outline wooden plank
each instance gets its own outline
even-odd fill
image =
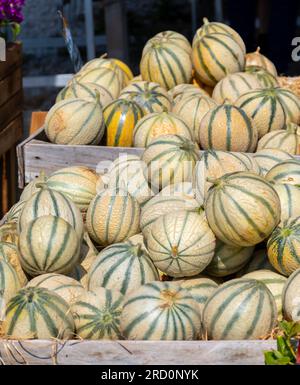
[[[4,154],[19,141],[22,137],[22,116],[20,113],[4,130],[0,132],[0,157]]]
[[[13,43],[15,44],[10,44],[7,46],[6,55],[6,61],[2,62],[0,62],[0,80],[1,80],[7,76],[12,72],[18,67],[22,66],[22,47],[21,43]]]
[[[6,128],[4,127],[17,117],[16,116],[21,112],[22,108],[23,94],[22,90],[18,92],[13,96],[4,104],[0,107],[0,130]]]
[[[47,113],[48,112],[42,111],[36,111],[38,112],[33,112],[31,116],[30,133],[31,134],[32,134],[37,131],[40,127],[44,126],[45,120]]]
[[[12,146],[6,154],[6,173],[7,187],[7,191],[6,195],[7,197],[6,202],[7,206],[7,210],[14,205],[17,201],[17,163],[16,150],[15,146]]]
[[[275,340],[261,341],[140,341],[70,341],[65,342],[36,340],[16,341],[0,340],[0,357],[5,364],[16,364],[23,365],[27,364],[40,365],[66,364],[79,365],[159,365],[199,365],[203,364],[214,365],[264,365],[263,351],[276,348]]]
[[[7,102],[7,98],[11,95],[15,95],[16,93],[22,89],[22,75],[21,68],[17,68],[11,75],[4,78],[0,81],[0,91],[1,89],[0,98],[0,106],[6,103]],[[21,106],[18,107],[21,108]]]

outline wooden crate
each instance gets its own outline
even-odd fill
[[[38,340],[14,341],[0,340],[0,363],[11,364],[55,365],[53,364],[79,365],[176,365],[264,365],[264,351],[277,348],[275,340],[259,341],[146,341],[80,341],[76,340],[67,342]]]
[[[17,147],[19,178],[19,187],[23,188],[26,183],[38,176],[42,169],[47,175],[61,168],[76,165],[81,165],[96,169],[101,173],[106,169],[109,161],[113,161],[121,154],[130,154],[141,155],[144,149],[140,148],[112,147],[105,146],[81,145],[60,145],[50,143],[47,139],[43,128],[40,128],[24,141]]]
[[[17,187],[16,178],[17,173],[16,164],[16,151],[15,147],[17,142],[22,138],[22,101],[23,97],[22,86],[22,48],[20,43],[8,44],[6,55],[6,62],[0,62],[0,153],[0,177],[2,184],[0,203],[0,212],[6,211],[5,209],[15,203]],[[4,185],[5,194],[2,194],[3,190]]]

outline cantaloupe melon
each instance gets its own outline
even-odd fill
[[[238,279],[234,279],[221,285],[212,295],[207,301],[203,311],[203,322],[204,330],[207,335],[208,339],[221,340],[233,340],[256,339],[266,337],[272,330],[276,323],[277,315],[276,303],[272,294],[265,284],[254,279],[247,279],[242,278]]]
[[[209,265],[206,268],[205,272],[212,276],[222,277],[230,275],[240,270],[244,266],[245,266],[252,256],[255,247],[242,247],[227,245],[221,241],[217,240],[213,258]]]
[[[198,131],[201,121],[207,112],[218,105],[210,98],[199,94],[190,93],[183,97],[180,101],[175,103],[173,107],[172,111],[183,119],[187,124],[191,130],[193,134],[193,138],[196,139],[196,135]]]
[[[192,140],[193,136],[193,131],[186,121],[176,114],[169,112],[162,112],[160,113],[155,113],[149,114],[142,118],[136,125],[134,129],[133,136],[133,141],[134,147],[146,147],[155,139],[161,136],[166,135],[179,135],[191,140]]]
[[[8,212],[5,217],[5,222],[13,222],[17,223],[19,219],[20,214],[25,204],[25,200],[20,200],[20,201],[13,205]]]
[[[258,270],[244,275],[243,278],[251,279],[255,279],[264,283],[273,295],[275,300],[279,320],[282,319],[282,294],[287,278],[279,274],[269,270]]]
[[[183,98],[187,96],[194,95],[200,95],[209,97],[209,94],[204,90],[193,84],[179,84],[168,91],[168,92],[172,99],[174,104],[178,102]]]
[[[256,77],[260,84],[262,88],[269,88],[279,86],[279,84],[276,76],[275,76],[271,73],[262,67],[251,65],[245,67],[245,72],[252,74]]]
[[[140,208],[137,200],[130,195],[126,190],[107,189],[100,191],[91,202],[87,212],[86,221],[87,230],[93,240],[100,245],[105,246],[114,243],[120,242],[139,232]]]
[[[49,111],[46,117],[45,124],[45,132],[48,138],[52,143],[59,144],[81,145],[94,144],[99,144],[104,134],[104,123],[101,104],[100,106],[99,97],[93,101],[82,99],[70,99],[61,101],[55,104]]]
[[[214,185],[208,192],[204,207],[206,215],[209,225],[218,239],[222,240],[224,243],[235,246],[252,246],[261,242],[269,236],[280,220],[280,201],[278,196],[271,184],[266,181],[263,177],[247,172],[235,172],[211,181]]]
[[[279,197],[281,206],[281,220],[282,222],[292,217],[296,217],[300,216],[300,204],[299,206],[300,198],[300,188],[289,184],[274,184],[274,188]]]
[[[50,273],[44,274],[38,276],[34,278],[28,282],[27,287],[39,287],[47,289],[54,292],[62,297],[70,306],[76,302],[77,300],[85,291],[82,285],[78,281],[74,279],[61,274]]]
[[[199,159],[199,149],[196,143],[179,135],[163,135],[153,140],[146,148],[142,156],[142,159],[145,163],[148,169],[148,181],[153,190],[157,189],[159,190],[168,185],[179,182],[191,182],[194,168],[197,160]]]
[[[232,28],[228,25],[223,23],[217,22],[210,22],[206,17],[204,18],[203,19],[203,24],[196,32],[195,36],[194,36],[192,45],[194,46],[199,39],[205,35],[207,35],[213,33],[224,33],[230,35],[238,44],[241,48],[245,55],[246,49],[245,44],[243,40],[239,34]]]
[[[88,209],[89,204],[96,194],[96,185],[99,178],[95,171],[86,167],[82,166],[74,166],[70,167],[63,168],[51,174],[47,180],[46,184],[50,188],[54,190],[58,191],[62,193],[72,200],[81,211],[84,212]]]
[[[151,258],[158,269],[168,275],[174,277],[179,277],[192,276],[198,274],[205,269],[212,259],[214,254],[216,240],[214,235],[207,223],[204,213],[200,214],[196,212],[182,210],[174,213],[170,213],[158,218],[151,227],[149,234],[146,239],[147,245]]]
[[[176,32],[166,31],[155,36],[147,42],[143,50],[140,65],[140,71],[143,79],[149,81],[157,83],[168,90],[181,83],[189,83],[192,76],[191,48],[186,38]]]
[[[21,232],[26,225],[34,219],[46,215],[51,215],[59,217],[70,223],[75,230],[79,239],[81,239],[83,234],[83,222],[81,213],[77,207],[70,199],[60,192],[51,189],[45,184],[40,184],[38,192],[34,193],[31,198],[26,201],[19,218],[18,225],[19,232]]]
[[[5,260],[0,258],[0,321],[2,321],[4,317],[3,317],[6,305],[12,297],[16,295],[16,294],[21,288],[21,284],[18,277],[16,272],[10,263]]]
[[[6,223],[0,226],[0,242],[5,242],[10,243],[16,245],[18,244],[18,236],[17,223],[15,222],[6,222]]]
[[[121,330],[123,338],[131,340],[193,340],[199,338],[201,331],[201,321],[197,303],[188,291],[181,288],[178,284],[170,282],[154,282],[142,286],[138,289],[130,294],[125,300],[123,311],[121,317]]]
[[[120,292],[113,290],[109,290],[101,287],[94,290],[83,293],[77,300],[71,308],[75,324],[76,335],[81,338],[86,339],[98,339],[112,340],[121,339],[120,324],[120,318],[123,306],[123,297]]]
[[[267,173],[265,177],[269,182],[283,184],[289,184],[299,186],[300,184],[300,162],[296,160],[287,160],[276,165]]]
[[[107,146],[127,147],[131,147],[133,143],[133,132],[134,128],[140,118],[141,119],[144,115],[144,111],[138,104],[133,101],[122,99],[117,99],[105,107],[103,112],[105,125],[107,132]]]
[[[63,219],[52,215],[46,215],[35,219],[26,225],[21,231],[19,240],[20,260],[23,269],[32,277],[46,273],[65,273],[69,271],[78,263],[79,259],[80,246],[79,239],[73,227]]]
[[[27,277],[23,270],[21,266],[20,259],[20,255],[19,250],[17,245],[11,243],[5,242],[1,242],[0,245],[0,260],[4,260],[10,264],[13,267],[17,274],[20,283],[22,287],[26,285],[28,281]]]
[[[265,135],[259,140],[257,150],[268,149],[278,149],[286,152],[292,155],[300,155],[300,126],[292,123],[287,123],[286,129],[276,130],[269,133]]]
[[[295,270],[287,280],[284,288],[282,294],[282,301],[284,316],[287,320],[292,321],[296,321],[296,322],[300,321],[300,269]]]
[[[143,237],[137,241],[133,242],[129,239],[128,241],[121,243],[116,243],[109,246],[100,252],[92,264],[88,272],[88,277],[87,279],[89,291],[99,287],[104,287],[108,289],[116,290],[120,291],[124,295],[136,290],[142,285],[154,281],[159,280],[158,272],[151,259],[143,243]]]
[[[213,92],[212,97],[216,102],[221,104],[227,101],[233,103],[242,95],[249,91],[261,88],[261,84],[255,76],[249,73],[243,72],[238,72],[226,76],[218,82],[214,88]]]
[[[20,197],[19,201],[25,201],[29,199],[35,192],[39,191],[39,188],[36,186],[39,185],[41,183],[45,183],[47,179],[47,177],[44,171],[42,170],[39,174],[39,176],[34,179],[27,184],[23,190]]]
[[[9,338],[14,339],[49,339],[53,338],[60,339],[69,339],[73,337],[74,333],[74,321],[69,309],[69,305],[57,294],[46,289],[37,287],[29,287],[19,291],[7,304],[3,326],[4,335]]]
[[[278,225],[272,233],[269,239],[267,245],[268,253],[268,257],[271,263],[276,270],[282,274],[288,276],[292,274],[296,270],[300,267],[300,217],[291,217]]]
[[[200,80],[207,85],[214,86],[223,78],[229,74],[243,71],[245,63],[244,51],[239,44],[232,36],[225,33],[214,32],[203,36],[199,39],[197,39],[193,45],[192,54],[192,60],[195,71]]]
[[[120,94],[119,98],[133,101],[138,104],[145,113],[149,113],[169,111],[171,108],[171,101],[167,91],[157,83],[145,81],[138,82],[132,83],[123,89]]]
[[[241,277],[246,274],[257,271],[258,270],[267,270],[275,272],[277,272],[277,271],[271,264],[268,258],[266,247],[262,249],[255,250],[252,257],[245,267],[239,271],[236,275],[236,277]]]
[[[258,137],[258,132],[256,127],[253,122],[242,109],[227,103],[225,103],[212,109],[204,116],[196,133],[197,142],[201,145],[199,146],[205,150],[209,149],[237,152],[252,152],[256,148]]]

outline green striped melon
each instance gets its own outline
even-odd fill
[[[236,274],[236,277],[241,277],[246,274],[257,271],[258,270],[267,270],[275,272],[277,272],[277,271],[271,264],[268,258],[267,251],[266,249],[259,249],[254,252],[252,257],[247,265]]]
[[[59,93],[56,98],[56,103],[57,103],[63,100],[77,98],[82,99],[86,99],[90,101],[96,100],[99,94],[100,105],[104,108],[108,104],[114,100],[112,95],[109,90],[102,86],[98,84],[94,83],[82,83],[77,81],[73,79],[70,85],[62,89]]]
[[[124,99],[117,99],[105,107],[103,113],[105,125],[107,133],[107,141],[106,139],[107,146],[126,147],[131,147],[133,143],[133,132],[134,128],[137,123],[144,115],[144,111],[138,104],[133,101],[128,100]]]
[[[77,300],[85,291],[82,285],[78,281],[74,279],[61,274],[49,273],[37,276],[28,282],[27,287],[39,287],[47,289],[54,292],[62,297],[70,306],[76,302]]]
[[[293,156],[288,153],[288,152],[278,149],[269,148],[265,148],[260,150],[253,154],[253,157],[259,166],[260,168],[260,173],[263,177],[264,176],[269,172],[271,168],[280,163],[287,160],[293,159]]]
[[[281,222],[282,222],[292,217],[296,217],[300,216],[300,204],[299,206],[300,198],[300,188],[289,184],[274,184],[274,188],[279,197],[281,206]]]
[[[222,79],[229,74],[243,71],[245,63],[244,51],[238,43],[229,35],[224,33],[214,32],[203,36],[199,39],[196,40],[192,50],[192,60],[195,71],[200,81],[209,86],[214,86]]]
[[[37,177],[29,182],[25,187],[22,192],[20,197],[20,201],[25,201],[29,199],[35,192],[39,191],[39,189],[37,186],[41,183],[45,183],[47,179],[47,176],[46,176],[44,171],[42,170]]]
[[[300,162],[296,160],[287,160],[276,165],[267,173],[265,177],[267,181],[274,183],[296,185],[298,188],[300,185]]]
[[[240,270],[244,266],[245,266],[252,256],[255,247],[243,247],[237,246],[227,245],[221,241],[217,240],[214,255],[212,260],[205,270],[209,275],[214,276],[221,277],[230,275]]]
[[[206,302],[208,299],[218,287],[217,283],[211,279],[202,277],[198,278],[190,277],[191,278],[173,280],[172,282],[179,284],[181,288],[187,290],[197,302],[199,311],[201,316]]]
[[[140,209],[137,200],[130,195],[127,191],[110,189],[100,191],[91,202],[87,212],[86,221],[87,230],[91,238],[97,243],[102,246],[106,246],[115,243],[120,242],[139,232]]]
[[[238,152],[252,152],[256,148],[258,137],[258,132],[256,127],[253,122],[241,108],[226,103],[212,109],[204,116],[196,133],[196,137],[200,147],[206,150],[208,149]]]
[[[215,236],[209,227],[206,220],[204,213],[182,210],[177,212],[171,212],[158,218],[151,227],[149,234],[146,239],[148,250],[151,258],[158,269],[164,273],[172,277],[183,277],[197,275],[206,268],[213,258],[216,242]]]
[[[197,162],[194,172],[193,183],[195,190],[197,199],[201,202],[203,202],[212,183],[207,180],[212,178],[214,179],[219,178],[229,173],[240,171],[249,171],[259,175],[259,167],[251,156],[245,154],[221,151],[207,150],[202,155],[201,160]]]
[[[145,46],[142,54],[145,54],[146,52],[154,46],[152,45],[157,43],[160,44],[170,43],[174,48],[175,46],[179,47],[185,51],[189,54],[191,53],[191,45],[188,40],[185,36],[177,32],[169,30],[167,30],[159,33],[149,40],[147,42]]]
[[[99,85],[107,89],[115,100],[118,97],[123,86],[122,82],[121,82],[119,77],[115,70],[116,69],[101,67],[103,68],[94,68],[82,70],[75,76],[76,80],[81,83],[94,83]]]
[[[136,103],[147,113],[162,112],[171,110],[171,101],[167,91],[157,83],[145,81],[138,82],[132,83],[123,89],[120,94],[119,98],[133,101]]]
[[[270,73],[275,77],[277,77],[277,71],[274,64],[270,61],[267,57],[260,53],[260,47],[257,47],[257,48],[255,52],[247,53],[245,58],[246,60],[246,67],[251,66],[256,66],[264,69]]]
[[[193,170],[199,157],[199,149],[197,144],[188,139],[178,135],[163,135],[153,140],[146,148],[142,156],[142,159],[145,163],[148,169],[148,180],[153,190],[156,189],[160,190],[168,185],[179,182],[191,182],[192,180]]]
[[[137,241],[126,240],[126,242],[113,244],[101,251],[91,266],[88,272],[88,286],[89,290],[93,290],[99,287],[105,287],[105,288],[119,291],[124,295],[136,290],[142,285],[150,282],[159,280],[159,274],[150,257],[140,237]]]
[[[175,103],[172,110],[174,114],[176,114],[184,120],[187,124],[191,130],[193,134],[193,138],[196,138],[196,134],[198,133],[198,129],[201,121],[207,112],[213,108],[217,106],[217,105],[210,97],[204,96],[199,93],[198,94],[190,93],[183,97],[180,101]]]
[[[183,210],[192,211],[199,209],[199,206],[204,203],[199,203],[192,194],[184,192],[176,194],[172,194],[172,189],[168,195],[168,190],[163,190],[147,202],[141,209],[141,213],[140,224],[143,235],[147,238],[151,228],[155,221],[160,217],[171,212],[175,212]],[[166,189],[170,189],[170,186],[167,186]]]
[[[4,224],[0,226],[0,242],[5,242],[10,243],[17,246],[18,242],[18,234],[17,223],[15,222],[5,222]]]
[[[24,272],[21,265],[20,259],[20,255],[19,250],[17,245],[11,243],[5,242],[1,242],[0,245],[0,261],[4,260],[10,264],[14,269],[18,277],[18,279],[22,287],[26,285],[28,281],[27,277]]]
[[[6,308],[5,319],[3,323],[3,328],[5,336],[14,339],[48,339],[53,338],[66,340],[72,338],[74,334],[74,321],[69,309],[69,305],[57,294],[46,289],[37,287],[29,287],[21,290],[9,301]]]
[[[249,91],[241,96],[235,101],[235,105],[244,110],[246,113],[253,121],[258,130],[259,138],[264,137],[264,135],[271,131],[284,129],[287,119],[286,108],[279,97],[275,87],[267,89]]]
[[[249,65],[245,67],[245,72],[252,74],[256,77],[260,84],[262,88],[270,88],[278,86],[279,84],[276,76],[275,76],[271,73],[265,69],[261,67],[252,65]]]
[[[55,216],[47,215],[35,219],[29,223],[22,230],[20,234],[19,244],[20,254],[20,261],[24,270],[32,277],[46,273],[67,273],[74,267],[79,260],[80,245],[78,236],[72,226],[63,219]]]
[[[278,97],[285,109],[286,115],[287,117],[286,121],[288,122],[292,122],[298,124],[300,124],[300,101],[297,95],[291,91],[287,89],[278,87],[276,87],[275,90]]]
[[[193,84],[187,84],[183,83],[176,86],[169,90],[168,92],[170,96],[173,101],[173,105],[174,104],[178,102],[182,100],[181,99],[187,96],[194,95],[200,95],[209,97],[209,94],[203,89]]]
[[[273,295],[275,300],[279,320],[282,319],[282,294],[287,278],[279,274],[272,271],[266,270],[258,270],[247,274],[242,277],[244,278],[251,279],[255,279],[259,281],[264,283]]]
[[[218,82],[214,88],[213,92],[212,97],[216,102],[221,104],[225,102],[225,101],[233,103],[242,95],[251,90],[261,89],[261,85],[257,78],[253,75],[249,73],[243,72],[240,72],[232,74],[226,76]]]
[[[286,152],[292,155],[300,155],[300,126],[292,123],[288,123],[285,129],[273,131],[265,135],[259,140],[257,149],[260,150],[269,148],[274,149],[278,149]]]
[[[75,203],[78,208],[83,212],[87,211],[89,204],[96,194],[96,185],[99,178],[95,171],[83,166],[75,166],[71,167],[67,167],[56,171],[50,175],[46,183],[50,189],[58,191],[62,193]]]
[[[272,233],[267,243],[268,257],[271,263],[276,270],[280,273],[287,276],[291,275],[294,271],[300,268],[300,217],[292,217],[279,224]]]
[[[48,188],[46,184],[40,185],[39,191],[33,194],[31,198],[27,200],[19,217],[18,228],[20,233],[28,223],[37,218],[46,215],[51,215],[59,217],[63,219],[70,224],[75,230],[79,239],[82,239],[83,229],[83,222],[81,213],[74,203],[62,193]]]
[[[92,144],[99,144],[104,134],[104,123],[101,105],[98,98],[92,102],[84,99],[69,99],[58,102],[53,106],[47,114],[45,122],[45,132],[50,142],[57,144],[83,145]]]
[[[21,288],[21,284],[19,280],[18,276],[15,270],[10,263],[3,259],[0,259],[0,323],[3,318],[3,313],[7,304],[12,297],[16,295]]]
[[[198,29],[197,30],[195,35],[193,39],[192,45],[194,46],[198,40],[202,38],[203,36],[208,35],[212,33],[223,33],[228,35],[234,39],[240,47],[244,53],[245,55],[246,53],[246,49],[245,44],[243,40],[239,34],[232,28],[228,25],[223,23],[217,22],[210,22],[207,18],[203,18],[203,25]]]
[[[19,219],[20,214],[25,204],[25,200],[20,200],[20,201],[13,205],[8,212],[5,217],[5,222],[10,222],[10,223],[14,222],[17,223]]]
[[[292,273],[287,280],[282,293],[282,303],[284,315],[285,319],[296,322],[300,321],[300,269],[298,269]]]
[[[107,181],[108,188],[115,189],[121,189],[127,191],[131,196],[135,198],[140,205],[141,205],[148,201],[153,195],[153,193],[149,187],[148,182],[145,176],[146,172],[146,167],[139,157],[135,155],[126,154],[122,154],[113,162],[109,170],[108,179],[108,183]]]
[[[189,126],[185,120],[173,113],[169,112],[162,112],[156,113],[149,114],[142,118],[136,125],[134,129],[133,136],[133,141],[134,147],[146,147],[155,139],[161,136],[166,135],[179,135],[188,139],[192,140],[193,134],[192,127]]]
[[[218,239],[229,245],[238,246],[252,246],[259,243],[268,237],[280,220],[280,201],[278,196],[272,185],[263,178],[248,172],[235,172],[211,181],[214,185],[208,192],[205,202],[205,212],[209,225]]]
[[[207,301],[203,311],[203,320],[204,331],[206,332],[208,339],[221,340],[234,340],[257,339],[266,337],[272,330],[276,323],[277,315],[276,303],[272,294],[265,284],[254,279],[247,279],[242,278],[238,279],[234,279],[221,285],[212,295]]]
[[[190,83],[192,76],[191,48],[185,37],[175,32],[166,31],[155,36],[147,42],[143,50],[140,65],[140,70],[142,77],[144,80],[157,83],[168,90],[179,84]]]
[[[98,69],[108,69],[114,72],[118,79],[121,87],[122,89],[126,84],[125,74],[122,70],[117,64],[117,63],[114,59],[108,58],[106,53],[99,58],[96,58],[89,61],[81,68],[78,74],[83,74],[91,70]]]
[[[123,311],[121,317],[121,329],[123,337],[130,340],[193,340],[198,339],[201,333],[201,321],[197,303],[188,291],[182,288],[178,284],[170,282],[154,282],[142,286],[138,289],[130,294],[125,300]]]
[[[120,321],[123,305],[123,298],[122,294],[115,290],[110,290],[100,287],[93,291],[89,291],[82,294],[73,305],[71,308],[75,324],[76,335],[81,338],[86,339],[92,339],[99,340],[103,339],[108,340],[114,340],[121,339],[120,325]]]

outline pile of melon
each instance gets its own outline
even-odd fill
[[[108,146],[143,147],[141,157],[124,152],[108,166],[104,175],[81,165],[60,169],[47,176],[42,173],[25,187],[19,202],[11,208],[0,227],[0,315],[1,331],[4,338],[24,339],[28,338],[166,340],[230,339],[235,340],[269,338],[280,319],[300,321],[300,162],[295,155],[300,154],[300,101],[291,91],[278,87],[276,68],[261,52],[247,54],[241,37],[228,25],[206,21],[196,33],[192,45],[179,33],[168,31],[160,33],[148,41],[143,50],[139,76],[134,78],[129,68],[122,62],[104,57],[88,62],[59,95],[46,120],[45,131],[50,141],[60,144],[100,144],[105,134]]]

